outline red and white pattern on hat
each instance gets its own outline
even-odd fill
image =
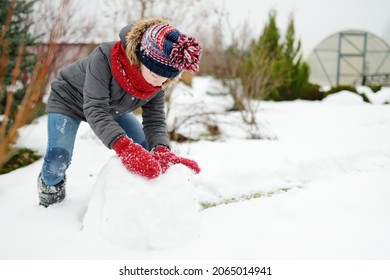
[[[152,26],[147,29],[142,38],[141,45],[141,49],[146,55],[162,65],[166,65],[177,69],[181,71],[186,70],[192,72],[197,72],[199,69],[199,64],[202,52],[202,48],[195,38],[181,33],[173,26],[166,23],[161,23]]]
[[[170,65],[170,59],[169,54],[164,53],[164,44],[167,34],[176,28],[167,24],[156,24],[148,29],[145,33],[142,39],[141,44],[147,55],[158,61],[163,64]]]
[[[157,45],[159,46],[162,51],[164,51],[164,44],[168,34],[169,33],[174,30],[176,30],[176,28],[168,24],[158,24],[152,30],[152,35],[155,36]],[[154,34],[154,29],[157,29],[155,33]],[[165,54],[168,56],[169,56],[169,54]]]

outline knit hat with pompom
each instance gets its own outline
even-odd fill
[[[174,27],[166,23],[159,23],[148,28],[143,35],[141,42],[137,47],[136,54],[141,63],[145,65],[149,70],[158,75],[168,78],[173,78],[179,75],[184,70],[192,72],[197,72],[199,69],[199,65],[202,49],[200,45],[194,37],[191,37],[181,33]]]

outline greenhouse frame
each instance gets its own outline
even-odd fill
[[[338,85],[377,85],[390,86],[390,47],[383,39],[369,32],[357,30],[347,30],[331,35],[318,44],[309,56],[308,61],[311,71],[310,81],[314,83],[333,86]]]

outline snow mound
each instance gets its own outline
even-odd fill
[[[375,93],[370,89],[368,88],[365,92],[365,93],[370,101],[371,103],[381,105],[390,103],[390,87],[382,87],[379,91]]]
[[[117,157],[112,157],[102,169],[96,181],[83,223],[83,231],[102,235],[123,248],[141,250],[165,249],[176,246],[197,236],[198,229],[199,206],[196,190],[192,178],[192,172],[187,168],[180,165],[174,165],[164,174],[153,180],[148,180],[128,172]]]
[[[364,103],[362,97],[352,92],[345,90],[332,94],[328,96],[323,99],[323,102],[333,104],[339,104],[343,105],[354,104],[360,104]]]

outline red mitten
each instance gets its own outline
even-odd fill
[[[161,173],[161,169],[158,162],[154,158],[151,154],[140,145],[133,142],[129,137],[123,136],[114,143],[113,148],[121,160],[128,170],[132,172],[145,177],[151,179],[158,177]]]
[[[171,152],[167,147],[163,146],[157,146],[152,153],[153,156],[157,161],[160,165],[163,173],[165,173],[170,166],[176,164],[182,164],[193,170],[196,174],[200,172],[200,168],[196,162],[192,160],[186,158],[180,157]]]

